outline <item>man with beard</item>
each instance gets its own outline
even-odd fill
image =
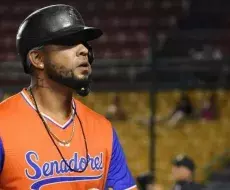
[[[42,8],[29,15],[21,24],[18,31],[16,40],[17,48],[25,73],[30,74],[31,78],[31,85],[0,104],[0,172],[0,187],[6,190],[13,190],[43,189],[68,190],[105,189],[112,188],[117,190],[132,189],[137,189],[131,174],[128,168],[124,154],[116,133],[110,122],[72,97],[74,92],[82,96],[86,96],[90,92],[91,71],[91,65],[93,61],[93,52],[88,42],[102,36],[102,30],[86,26],[79,12],[71,6],[58,4]]]

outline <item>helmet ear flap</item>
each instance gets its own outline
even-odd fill
[[[88,50],[88,60],[90,64],[92,64],[94,60],[94,55],[92,47],[89,43],[85,42],[87,43],[84,43],[85,46]]]

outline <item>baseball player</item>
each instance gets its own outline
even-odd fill
[[[90,90],[91,74],[92,70],[91,65],[94,59],[93,51],[88,42],[98,38],[102,35],[102,30],[86,26],[79,12],[73,6],[59,4],[45,7],[34,12],[27,17],[19,27],[16,39],[17,49],[25,72],[31,76],[31,85],[17,94],[7,99],[0,104],[0,187],[5,190],[84,190],[93,189],[102,190],[110,188],[116,190],[137,189],[135,183],[126,163],[126,159],[117,135],[110,122],[84,105],[73,97],[74,91],[81,96],[86,96]]]

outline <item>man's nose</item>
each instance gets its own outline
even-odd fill
[[[80,47],[80,51],[79,55],[84,56],[88,56],[89,51],[87,47],[86,48],[83,44],[79,45],[82,47]]]

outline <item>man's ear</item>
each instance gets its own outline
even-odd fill
[[[42,51],[38,50],[31,50],[28,54],[28,60],[29,58],[28,62],[29,60],[31,65],[32,64],[34,68],[41,70],[45,69],[44,68],[44,55]]]

